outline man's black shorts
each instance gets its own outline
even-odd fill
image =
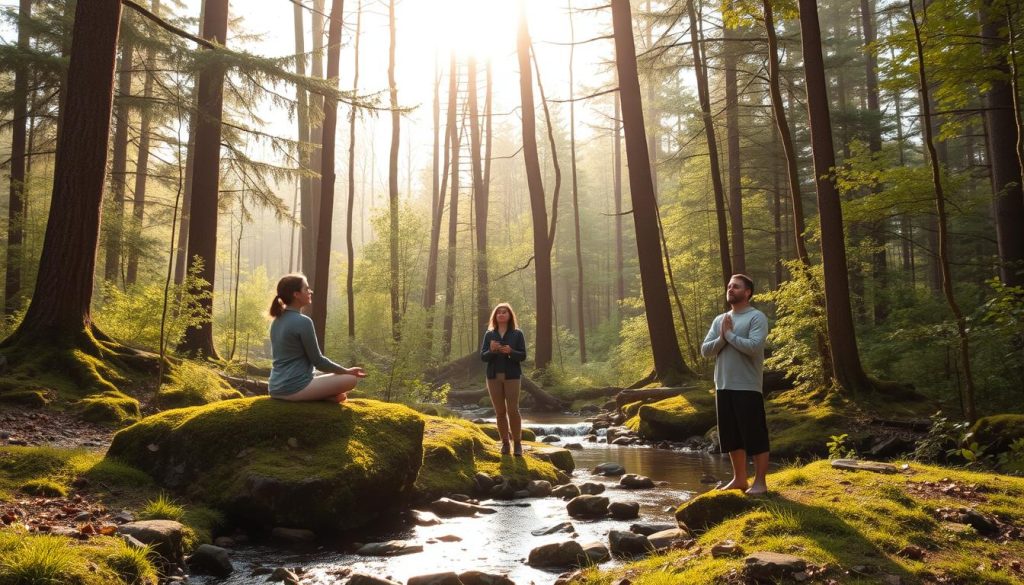
[[[727,452],[742,449],[749,455],[755,455],[769,451],[769,441],[763,395],[755,391],[741,391],[724,389],[716,391],[716,408],[721,452]]]

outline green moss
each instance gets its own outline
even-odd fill
[[[28,494],[37,496],[57,498],[58,497],[65,497],[68,493],[68,487],[62,484],[49,479],[35,479],[24,482],[19,489]]]
[[[492,423],[479,423],[478,426],[489,438],[496,441],[500,440],[500,435],[497,428],[497,425]],[[521,430],[521,437],[523,441],[536,441],[537,437],[535,432],[525,428]]]
[[[154,477],[161,486],[217,509],[242,522],[255,518],[280,525],[302,526],[325,532],[353,529],[397,508],[409,496],[422,459],[423,417],[404,406],[360,399],[350,400],[342,405],[325,402],[292,403],[263,397],[216,402],[208,405],[167,411],[147,418],[115,434],[107,456],[140,468]]]
[[[30,534],[10,529],[0,530],[0,585],[46,585],[58,583],[68,585],[156,585],[157,573],[152,563],[144,552],[136,551],[117,538],[100,537],[81,542],[64,537],[50,535]]]
[[[15,404],[32,407],[43,407],[53,401],[54,392],[50,390],[35,388],[25,388],[27,389],[14,390],[0,393],[0,403]]]
[[[706,388],[685,391],[684,394],[648,404],[634,403],[627,405],[626,413],[630,418],[625,425],[637,432],[648,440],[683,440],[695,435],[702,435],[716,424],[715,405],[715,396]]]
[[[1015,440],[1024,437],[1024,414],[1000,414],[981,418],[969,429],[973,436],[972,441],[976,441],[980,445],[985,447],[988,454],[1000,453],[1008,450],[1010,446]]]
[[[1008,563],[992,561],[1023,557],[1024,542],[1016,540],[1001,541],[980,536],[971,529],[949,531],[932,515],[935,509],[969,506],[1015,526],[1024,521],[1024,479],[910,463],[909,472],[890,475],[835,470],[824,460],[801,467],[784,470],[769,476],[770,496],[751,499],[737,492],[714,492],[700,496],[681,508],[676,515],[709,528],[698,536],[696,546],[684,551],[675,551],[607,571],[588,569],[578,583],[586,585],[609,584],[626,575],[634,585],[666,585],[671,582],[704,585],[728,581],[730,573],[742,571],[743,559],[713,559],[707,552],[714,543],[732,538],[746,551],[770,551],[795,554],[813,564],[837,567],[821,578],[837,579],[843,583],[878,583],[881,575],[897,575],[904,583],[947,582],[975,584],[1021,582]],[[939,482],[969,486],[986,497],[963,499],[955,492],[920,487]],[[924,563],[903,558],[897,552],[911,543],[929,551]],[[860,578],[841,571],[860,565],[878,567],[877,574]]]
[[[141,417],[140,405],[139,401],[118,391],[108,391],[101,394],[88,396],[79,401],[77,405],[80,416],[84,419],[92,422],[120,424],[137,420]]]
[[[474,475],[479,472],[523,479],[544,479],[553,483],[557,481],[558,472],[552,464],[529,455],[521,458],[501,457],[498,443],[486,434],[485,429],[465,420],[427,417],[423,441],[423,462],[415,487],[419,499],[427,499],[451,493],[472,493],[474,486]]]
[[[244,397],[241,393],[229,385],[215,372],[202,364],[186,360],[171,368],[167,376],[168,382],[162,385],[157,393],[156,399],[158,404],[164,408],[175,408],[204,405],[222,400]]]

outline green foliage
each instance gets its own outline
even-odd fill
[[[104,559],[105,564],[121,577],[127,585],[142,585],[157,582],[158,575],[151,557],[153,553],[152,546],[146,545],[140,548],[130,545],[122,539],[114,539],[114,543],[111,547],[112,549]]]
[[[144,520],[168,520],[181,521],[185,513],[185,508],[177,503],[164,492],[161,491],[159,495],[154,499],[148,501],[138,514],[139,519]]]
[[[7,585],[56,585],[68,582],[80,561],[67,538],[49,535],[33,535],[24,537],[20,544],[0,552],[0,583]]]
[[[620,342],[612,351],[611,360],[614,370],[618,372],[617,384],[629,384],[645,377],[653,370],[654,366],[650,343],[650,336],[647,326],[646,316],[641,314],[624,320],[619,335]]]
[[[258,266],[250,273],[244,273],[239,283],[236,304],[234,290],[227,294],[218,295],[222,310],[214,312],[214,322],[215,342],[221,355],[230,360],[241,360],[264,355],[264,347],[269,339],[269,319],[267,309],[274,294],[275,283],[271,282],[264,266]]]
[[[916,460],[926,462],[947,462],[952,457],[966,459],[974,456],[974,451],[961,448],[968,436],[969,422],[952,422],[939,411],[931,416],[932,424],[926,436],[919,440],[912,456]],[[964,452],[969,453],[965,457]]]
[[[852,446],[848,444],[849,435],[845,433],[838,435],[832,435],[826,445],[828,449],[828,459],[845,459],[856,458],[856,451]]]
[[[768,341],[772,348],[771,356],[765,360],[765,368],[783,370],[791,378],[801,383],[820,385],[826,380],[817,343],[817,335],[826,336],[825,306],[821,301],[820,287],[823,280],[823,268],[818,264],[806,270],[798,260],[785,263],[792,278],[781,284],[775,291],[759,294],[759,298],[775,303],[777,319],[770,331]]]
[[[101,286],[100,301],[94,313],[95,319],[104,332],[128,346],[158,351],[160,347],[160,331],[165,295],[163,283],[139,284],[130,285],[123,292],[115,283],[105,282]],[[204,316],[200,303],[211,296],[209,292],[197,292],[207,283],[198,275],[202,268],[202,261],[198,257],[190,268],[185,282],[180,285],[171,284],[166,294],[169,303],[165,331],[165,338],[167,347],[174,347],[181,341],[187,328],[203,324]]]

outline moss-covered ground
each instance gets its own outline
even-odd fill
[[[697,529],[696,541],[688,548],[657,555],[608,571],[588,569],[576,582],[587,585],[608,585],[626,576],[634,585],[702,584],[738,582],[744,564],[743,557],[712,558],[710,550],[714,544],[730,538],[746,552],[769,551],[797,555],[819,570],[806,582],[856,584],[898,582],[905,583],[1007,584],[1024,582],[1024,542],[1021,531],[1024,527],[1024,479],[909,463],[908,469],[893,475],[835,470],[827,460],[804,465],[769,475],[770,496],[752,498],[738,493],[709,492],[683,505],[677,515],[698,524],[696,518],[711,519],[704,529]],[[998,529],[986,535],[954,518],[960,508],[971,508],[994,521]]]

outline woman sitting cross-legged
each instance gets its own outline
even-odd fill
[[[359,379],[367,375],[361,367],[346,368],[326,358],[320,351],[312,320],[299,311],[311,303],[313,290],[309,288],[307,280],[302,274],[291,274],[281,278],[277,285],[277,295],[272,302],[269,311],[273,319],[270,329],[273,362],[268,384],[270,397],[291,401],[332,401],[340,403],[346,400],[346,393],[355,387]],[[327,374],[313,377],[314,367]]]

